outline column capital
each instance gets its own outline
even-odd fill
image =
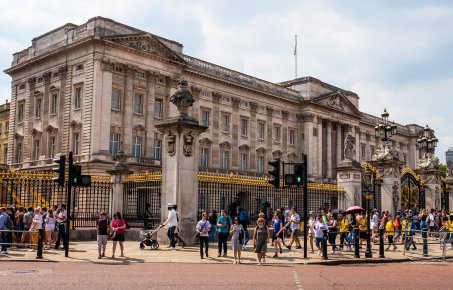
[[[217,92],[213,92],[211,93],[213,101],[213,102],[218,104],[219,102],[220,104],[220,101],[222,97],[223,96],[219,93]]]
[[[231,102],[232,100],[233,107],[238,108],[241,100],[240,99],[240,98],[235,97],[231,97]]]

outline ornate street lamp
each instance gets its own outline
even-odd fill
[[[375,126],[375,135],[376,137],[382,139],[380,140],[384,142],[384,144],[388,143],[391,139],[391,136],[396,134],[396,131],[397,127],[395,123],[390,124],[389,119],[388,121],[389,114],[386,110],[385,108],[383,114],[381,114],[382,118],[382,121]]]
[[[434,130],[430,129],[428,125],[426,125],[426,126],[423,130],[423,132],[419,137],[417,141],[419,150],[425,150],[426,153],[434,153],[434,148],[437,147],[438,140],[436,136],[434,134]]]
[[[367,244],[365,253],[365,257],[370,258],[372,258],[371,243],[370,234],[371,236],[370,223],[370,202],[374,197],[375,190],[374,183],[374,172],[367,168],[366,170],[362,172],[362,193],[364,196],[367,202],[366,201],[367,223]]]

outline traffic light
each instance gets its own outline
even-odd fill
[[[268,164],[275,168],[273,170],[269,170],[268,172],[270,176],[274,178],[272,178],[267,182],[272,185],[276,188],[280,188],[280,160],[278,157],[276,160],[270,161],[269,160]]]
[[[72,186],[77,187],[86,187],[91,186],[91,176],[89,175],[82,175],[82,167],[79,165],[73,165],[71,169],[72,171]]]
[[[61,155],[59,159],[55,159],[54,162],[55,163],[59,164],[59,166],[58,168],[54,168],[53,171],[58,173],[58,177],[54,177],[52,180],[55,182],[57,182],[59,186],[64,186],[65,182],[65,173],[66,161],[66,157],[65,155]]]
[[[304,185],[305,180],[304,172],[305,174],[305,167],[303,163],[299,163],[294,165],[294,184],[299,186]]]

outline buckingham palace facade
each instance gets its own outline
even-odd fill
[[[258,176],[266,175],[269,169],[267,162],[277,157],[286,162],[300,162],[303,154],[307,154],[309,159],[309,178],[314,181],[336,183],[336,166],[344,159],[344,141],[346,134],[355,136],[355,159],[360,162],[370,160],[380,141],[375,136],[375,126],[382,119],[359,110],[359,95],[312,77],[304,77],[279,83],[268,82],[185,54],[180,43],[101,17],[95,17],[80,25],[66,24],[33,39],[30,47],[14,54],[11,67],[4,71],[12,77],[7,163],[14,169],[44,170],[53,167],[53,158],[72,151],[76,161],[91,173],[102,173],[111,168],[119,151],[123,151],[129,164],[134,171],[159,169],[162,155],[163,135],[154,127],[176,113],[168,99],[175,92],[178,79],[183,78],[188,83],[195,102],[188,114],[210,129],[200,135],[199,170]],[[397,133],[393,138],[393,145],[400,153],[399,159],[413,169],[420,156],[417,146],[417,135],[423,128],[418,125],[397,124]]]

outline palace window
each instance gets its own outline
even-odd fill
[[[289,144],[291,145],[295,145],[295,131],[293,130],[289,130]]]
[[[241,119],[240,122],[240,128],[241,136],[248,136],[248,120],[246,119]]]
[[[280,142],[281,140],[281,128],[280,126],[276,126],[275,128],[274,126],[274,133],[275,131],[274,140],[276,142]]]
[[[257,171],[259,174],[263,174],[264,172],[264,156],[258,156],[258,162]]]
[[[51,136],[50,138],[49,136],[49,156],[50,158],[54,158],[56,153],[56,138],[55,136]]]
[[[222,151],[222,170],[228,170],[229,168],[229,151]]]
[[[114,110],[121,110],[121,104],[122,94],[122,90],[114,88],[112,89],[112,93],[111,108]]]
[[[77,87],[75,88],[74,105],[74,109],[80,109],[81,107],[82,90],[82,88],[81,87]]]
[[[73,133],[73,149],[74,155],[80,155],[80,134],[78,133]]]
[[[21,163],[22,161],[22,143],[18,142],[20,143],[16,143],[15,161],[17,163]]]
[[[265,124],[263,123],[258,123],[257,134],[258,132],[258,139],[263,140],[264,140],[265,136]]]
[[[134,103],[134,113],[141,114],[143,114],[143,94],[139,94],[137,93],[135,94]]]
[[[20,103],[18,106],[17,121],[18,123],[22,123],[24,118],[24,103]]]
[[[207,170],[208,166],[208,162],[209,150],[208,148],[201,147],[200,150],[200,163],[199,165],[200,169],[205,170]]]
[[[3,158],[5,165],[7,162],[8,149],[8,145],[6,143],[4,146],[4,160]]]
[[[38,98],[34,101],[36,102],[35,105],[35,118],[37,119],[41,118],[42,114],[42,99],[40,98]]]
[[[56,93],[51,95],[50,106],[50,114],[53,115],[57,114],[58,97],[58,95]]]
[[[241,153],[240,156],[240,171],[247,171],[247,165],[248,155],[245,153]]]
[[[161,160],[162,148],[162,140],[156,139],[154,140],[154,144],[153,153],[154,159],[159,160]]]
[[[154,110],[155,108],[154,115],[155,117],[162,118],[163,114],[162,115],[163,107],[163,101],[161,99],[156,99],[155,102]]]
[[[229,132],[230,124],[230,116],[228,115],[222,115],[222,131],[225,132]]]
[[[33,160],[39,160],[40,152],[40,141],[39,139],[35,139],[33,145]]]
[[[133,139],[133,151],[132,153],[134,157],[142,157],[143,139],[142,137],[136,136]]]
[[[117,155],[119,151],[120,139],[120,134],[116,133],[111,133],[110,136],[110,141],[109,150],[111,155],[113,156]]]

